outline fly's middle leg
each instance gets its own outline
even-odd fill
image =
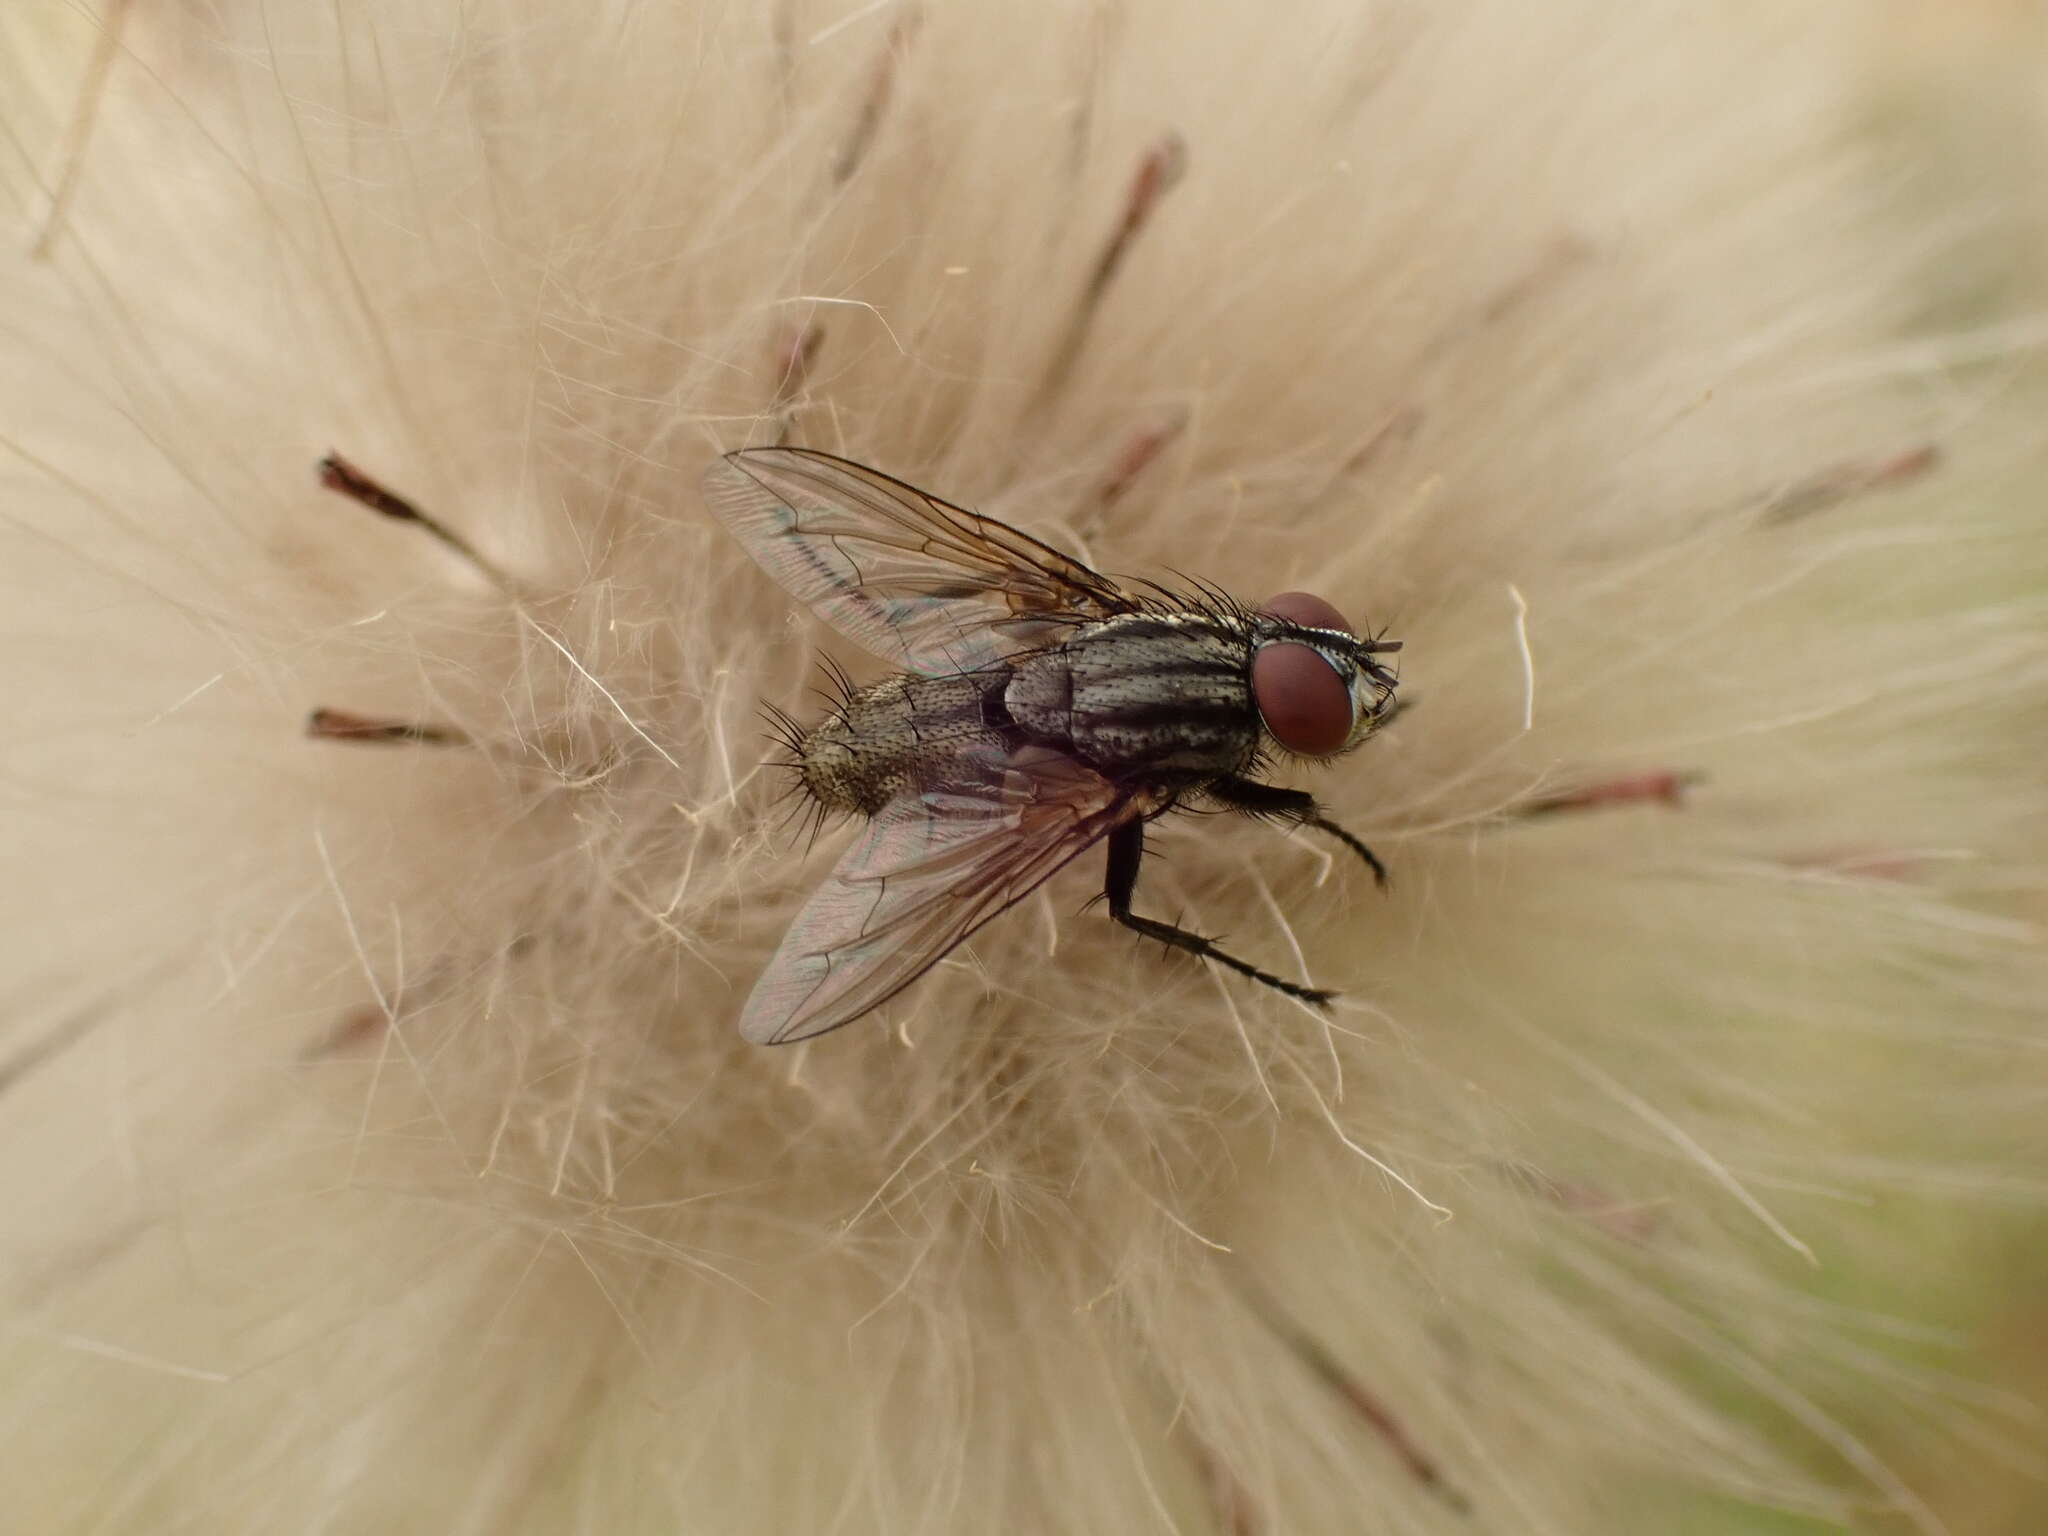
[[[1115,829],[1108,840],[1105,894],[1111,917],[1120,924],[1172,947],[1223,965],[1287,995],[1320,1006],[1327,1006],[1337,994],[1296,984],[1266,972],[1221,950],[1210,939],[1161,921],[1138,916],[1130,908],[1144,849],[1144,823],[1134,820]]]
[[[1383,887],[1389,882],[1384,865],[1362,841],[1322,814],[1321,808],[1311,794],[1242,778],[1226,777],[1207,784],[1206,793],[1218,803],[1249,815],[1284,820],[1315,828],[1329,834],[1361,858],[1373,871],[1376,883]]]

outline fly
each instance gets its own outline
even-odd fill
[[[1115,922],[1317,1006],[1335,994],[1289,982],[1221,950],[1210,939],[1131,910],[1148,822],[1174,809],[1205,804],[1318,829],[1338,839],[1385,881],[1384,867],[1363,843],[1327,818],[1312,795],[1254,778],[1274,754],[1326,759],[1352,750],[1393,714],[1396,677],[1376,659],[1401,643],[1357,636],[1331,604],[1304,593],[1285,593],[1256,610],[1205,584],[1189,595],[1151,586],[1133,592],[1021,532],[835,455],[779,446],[726,454],[705,475],[707,501],[756,562],[836,630],[903,671],[866,686],[848,686],[835,712],[810,728],[783,721],[793,770],[819,810],[862,815],[868,825],[798,915],[746,1003],[739,1030],[760,1045],[803,1040],[853,1021],[895,996],[963,940],[1095,843],[1107,841],[1106,905]]]

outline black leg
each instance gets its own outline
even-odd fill
[[[1378,885],[1387,885],[1387,873],[1381,862],[1360,840],[1323,815],[1314,797],[1305,792],[1278,787],[1243,778],[1227,777],[1208,784],[1205,793],[1223,805],[1249,815],[1289,821],[1316,828],[1336,838],[1371,867]]]
[[[1288,995],[1319,1006],[1327,1006],[1336,993],[1297,985],[1265,972],[1217,948],[1211,940],[1172,925],[1133,914],[1130,905],[1144,851],[1144,822],[1131,820],[1113,831],[1109,836],[1105,894],[1112,918],[1122,925],[1169,946],[1221,964]]]

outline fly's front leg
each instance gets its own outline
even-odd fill
[[[1144,851],[1144,822],[1132,820],[1111,832],[1108,842],[1105,894],[1112,918],[1122,925],[1172,947],[1221,964],[1285,994],[1319,1006],[1327,1006],[1336,994],[1332,992],[1305,987],[1269,974],[1217,948],[1211,940],[1175,926],[1133,914],[1130,905]]]
[[[1220,804],[1249,815],[1289,821],[1327,832],[1356,854],[1373,870],[1376,882],[1383,887],[1387,884],[1387,873],[1381,861],[1359,839],[1323,815],[1314,797],[1306,792],[1269,785],[1243,778],[1225,777],[1206,785],[1206,793]]]

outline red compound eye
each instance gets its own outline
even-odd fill
[[[1320,653],[1305,645],[1283,642],[1262,646],[1252,660],[1253,697],[1269,732],[1285,749],[1307,756],[1323,756],[1340,750],[1349,740],[1354,723],[1351,695],[1344,679]],[[1291,592],[1278,595],[1263,606],[1266,612],[1296,625],[1353,633],[1342,615],[1326,601],[1307,593]]]

